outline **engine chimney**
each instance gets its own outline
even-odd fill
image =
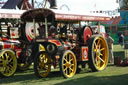
[[[57,5],[56,0],[49,0],[50,4],[50,8],[55,9],[57,9]]]

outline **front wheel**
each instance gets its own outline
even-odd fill
[[[93,71],[101,71],[105,69],[107,65],[108,61],[108,46],[106,40],[104,39],[105,38],[99,35],[95,35],[91,37],[88,41],[88,46],[89,52],[88,50],[89,54],[88,52],[89,60],[89,66],[92,70]]]
[[[60,59],[60,70],[61,72],[64,77],[65,78],[69,78],[74,76],[75,75],[77,66],[76,57],[72,51],[68,50],[64,52]]]
[[[45,77],[47,77],[49,73],[51,70],[51,60],[47,53],[43,51],[42,51],[38,53],[34,60],[34,71],[36,76],[40,78]]]
[[[17,68],[17,59],[14,52],[11,50],[2,50],[0,53],[0,75],[4,77],[8,77],[12,76],[15,72]]]

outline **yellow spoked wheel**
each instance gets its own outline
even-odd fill
[[[39,78],[43,77],[47,77],[49,73],[51,70],[51,60],[47,53],[43,51],[42,51],[38,53],[34,60],[34,69],[35,75],[39,77]]]
[[[17,59],[14,52],[10,50],[3,50],[2,52],[1,50],[0,57],[0,74],[4,77],[8,77],[12,76],[15,72],[17,68]]]
[[[60,62],[60,70],[62,74],[64,77],[65,78],[69,78],[74,76],[76,72],[77,65],[76,58],[73,52],[69,50],[68,50],[64,52],[63,55],[62,57],[61,55]]]
[[[88,53],[89,51],[89,65],[93,72],[94,71],[101,71],[105,69],[107,65],[108,61],[108,46],[105,39],[101,36],[95,36],[91,37],[88,41],[89,49]]]

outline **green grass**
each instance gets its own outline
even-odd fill
[[[107,68],[103,71],[99,72],[90,72],[90,71],[86,69],[86,71],[82,71],[81,73],[77,74],[72,78],[66,79],[63,78],[59,71],[59,69],[55,70],[57,71],[52,71],[48,77],[46,78],[40,78],[42,79],[37,78],[34,74],[32,66],[29,70],[28,70],[24,72],[17,72],[14,76],[7,78],[0,78],[0,85],[128,85],[128,67],[120,67],[109,64]],[[124,51],[122,47],[118,45],[114,45],[114,55],[117,56],[121,56],[123,55],[123,51]]]

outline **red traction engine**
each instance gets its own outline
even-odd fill
[[[23,32],[22,36],[32,44],[32,52],[35,57],[34,58],[34,68],[35,74],[39,77],[44,77],[48,76],[49,72],[51,71],[51,67],[57,68],[58,66],[60,69],[60,71],[65,78],[68,78],[73,77],[78,69],[79,65],[85,66],[85,64],[89,64],[89,66],[92,70],[93,71],[101,71],[105,69],[107,65],[108,61],[108,48],[105,38],[100,35],[94,35],[90,27],[88,26],[83,26],[82,28],[81,22],[86,21],[106,21],[111,19],[109,17],[80,14],[75,14],[71,12],[66,13],[61,11],[48,9],[33,9],[35,10],[30,10],[24,13],[21,17],[22,22],[24,22],[24,26],[22,30]]]
[[[16,27],[7,27],[7,25],[5,24],[1,24],[7,19],[3,19],[2,21],[1,19],[2,23],[0,23],[0,33],[1,31],[0,38],[0,77],[9,77],[13,75],[16,71],[17,69],[22,70],[22,71],[27,69],[31,64],[31,60],[30,62],[31,58],[30,59],[31,52],[29,51],[30,49],[30,45],[27,45],[26,47],[26,43],[21,42],[19,39],[20,39],[18,33],[18,29],[20,28]],[[9,22],[8,22],[9,24],[11,23]]]
[[[7,38],[1,38],[0,43],[0,72],[1,76],[8,77],[14,74],[17,68],[17,60],[16,56],[20,56],[19,55],[21,51],[21,49],[16,46],[20,44],[19,43],[17,40],[10,40]],[[14,49],[15,51],[16,52],[13,51]]]
[[[31,55],[30,48],[27,48],[31,46],[27,45],[29,46],[25,47],[26,44],[20,44],[22,43],[18,40],[6,38],[1,38],[0,43],[0,76],[5,77],[9,77],[13,75],[16,71],[17,69],[22,71],[27,70],[29,66],[30,66],[32,62],[32,58],[29,56]]]

